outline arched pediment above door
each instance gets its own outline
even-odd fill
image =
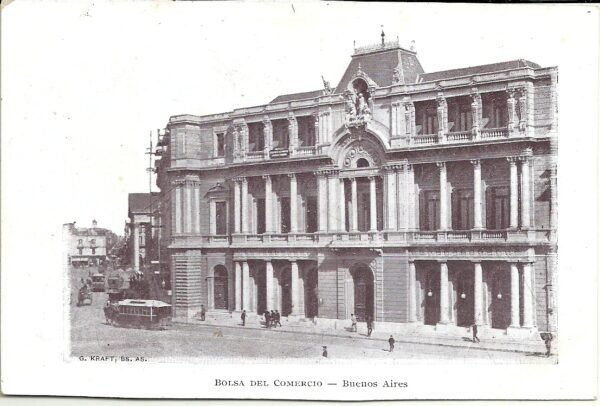
[[[331,156],[335,164],[341,169],[348,169],[364,167],[381,167],[385,162],[385,147],[380,137],[370,132],[366,125],[363,127],[345,128],[337,134],[331,152]]]

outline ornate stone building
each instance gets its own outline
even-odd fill
[[[425,74],[415,52],[384,41],[376,45],[356,49],[344,74],[335,89],[326,82],[323,90],[279,96],[266,105],[238,109],[221,114],[172,116],[159,136],[157,170],[162,205],[163,257],[170,260],[175,317],[186,319],[203,305],[211,312],[250,312],[258,315],[266,309],[279,309],[285,317],[318,318],[320,324],[348,318],[353,313],[391,328],[408,323],[446,329],[474,324],[518,334],[555,329],[555,307],[552,289],[555,272],[557,103],[556,98],[557,69],[519,60]]]

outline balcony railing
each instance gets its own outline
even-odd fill
[[[508,130],[505,126],[501,128],[490,128],[482,129],[481,132],[481,138],[484,139],[492,139],[507,138],[508,136]]]
[[[472,131],[461,131],[457,132],[451,132],[447,134],[447,142],[460,142],[469,141],[472,139],[473,135],[472,136]]]
[[[317,147],[315,146],[301,146],[296,149],[295,154],[295,155],[300,156],[312,156],[317,154]]]
[[[248,151],[246,154],[246,159],[249,160],[260,160],[264,158],[264,151],[260,150],[262,151]]]
[[[424,135],[417,135],[412,138],[412,142],[414,145],[435,144],[438,142],[438,135],[434,134],[426,134]]]

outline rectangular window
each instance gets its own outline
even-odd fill
[[[290,198],[286,197],[282,197],[280,200],[281,204],[280,206],[281,230],[282,233],[289,233],[291,228],[290,219]]]
[[[248,150],[251,152],[256,152],[264,150],[264,125],[261,123],[249,123],[248,126]]]
[[[472,190],[455,190],[452,195],[452,228],[455,230],[468,230],[473,228],[474,214],[474,202]]]
[[[96,248],[92,248],[91,251],[92,249],[92,255],[95,255],[96,253]]]
[[[440,211],[439,202],[439,191],[427,191],[423,193],[422,198],[420,222],[420,226],[421,230],[429,231],[433,231],[438,230],[440,225],[439,218],[439,209]]]
[[[80,256],[81,256],[83,252],[83,248],[78,248],[78,252]]]
[[[226,202],[216,202],[215,207],[215,225],[216,225],[215,229],[217,235],[223,235],[227,234],[227,219],[226,206]]]
[[[266,199],[262,198],[256,200],[257,216],[256,220],[257,222],[257,234],[261,234],[265,233],[266,226],[265,219],[266,221],[265,214],[265,200]]]
[[[471,106],[467,105],[461,105],[459,108],[458,127],[457,131],[467,131],[471,130],[472,126],[472,117]]]
[[[438,124],[437,109],[427,109],[425,113],[425,118],[424,123],[423,134],[436,134],[438,131]]]
[[[223,133],[217,133],[216,136],[216,156],[219,157],[224,157],[225,155],[225,134]]]
[[[308,196],[306,199],[306,233],[313,233],[317,231],[318,225],[318,208],[317,197],[313,196]]]
[[[509,189],[506,187],[494,187],[488,189],[486,201],[486,221],[488,229],[496,230],[508,228],[509,222],[510,208]]]

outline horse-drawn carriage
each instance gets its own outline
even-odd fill
[[[162,329],[171,324],[171,305],[157,300],[146,300],[126,299],[113,303],[108,302],[104,309],[105,317],[108,324],[116,326],[121,326],[154,329]]]
[[[87,284],[86,284],[79,289],[78,294],[77,306],[87,305],[91,305],[93,300],[92,297],[92,293]]]

